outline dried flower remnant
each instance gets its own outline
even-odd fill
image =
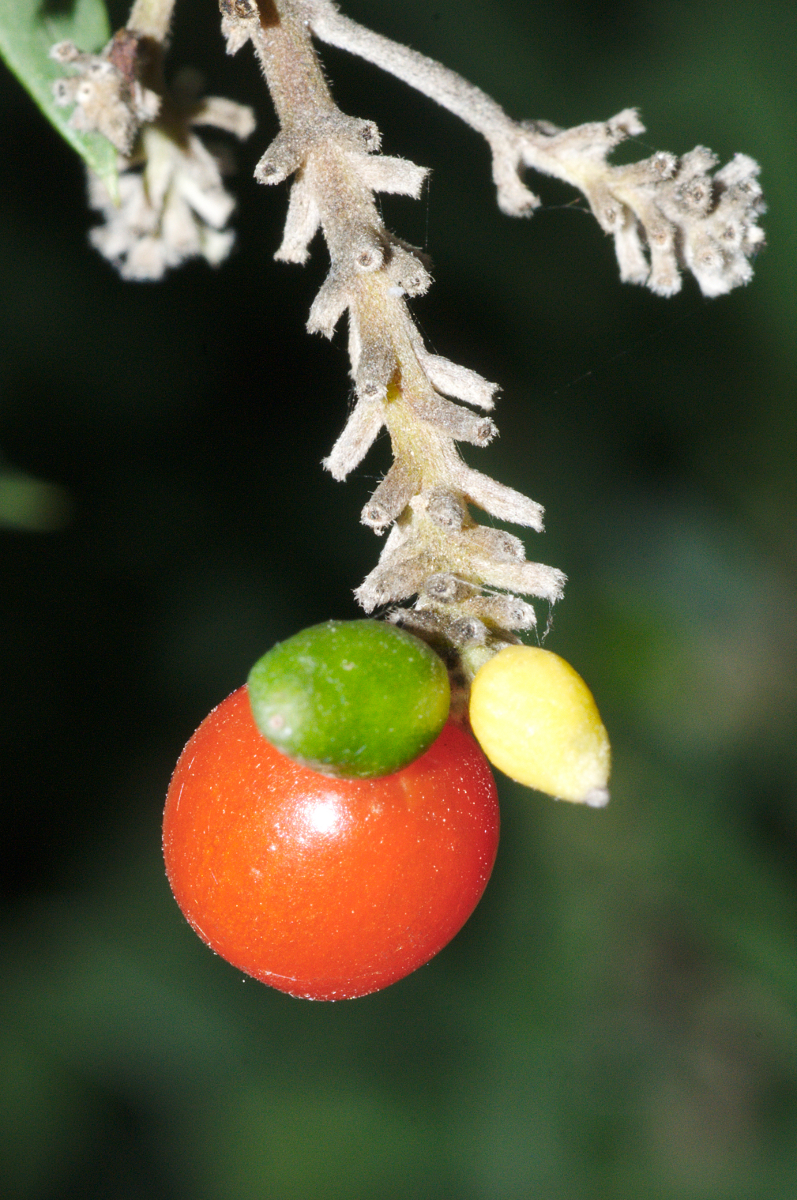
[[[90,232],[91,243],[129,280],[153,280],[161,278],[168,269],[198,255],[214,266],[226,259],[236,235],[226,227],[236,203],[222,183],[222,164],[191,130],[196,125],[213,126],[246,138],[255,125],[250,109],[219,98],[207,98],[203,101],[180,106],[171,98],[169,125],[157,121],[141,129],[138,152],[119,176],[120,205],[115,206],[101,181],[92,176],[89,181],[90,204],[104,215],[105,223]]]
[[[60,43],[51,50],[52,57],[77,71],[77,75],[55,82],[55,97],[60,104],[76,104],[71,123],[84,131],[95,130],[107,136],[119,153],[118,204],[100,179],[89,172],[88,187],[90,205],[104,216],[104,223],[90,232],[91,243],[117,268],[124,279],[154,280],[189,258],[201,256],[213,266],[227,257],[235,238],[226,225],[236,203],[222,183],[223,160],[206,148],[193,130],[198,126],[212,126],[244,139],[253,131],[255,122],[251,109],[220,97],[200,97],[196,74],[184,71],[168,93],[162,79],[162,47],[151,35],[127,28],[119,31],[100,55],[82,54],[71,42]]]
[[[50,57],[56,62],[73,70],[74,74],[57,80],[53,87],[54,100],[61,106],[75,105],[69,124],[81,132],[99,132],[107,138],[122,156],[130,155],[142,124],[153,121],[161,108],[161,97],[138,78],[131,67],[145,42],[132,31],[126,29],[118,32],[99,55],[84,54],[69,40],[52,46]]]
[[[765,208],[757,178],[760,168],[752,159],[740,153],[712,176],[719,159],[709,150],[701,146],[680,157],[662,151],[626,167],[606,164],[606,154],[624,138],[646,132],[634,110],[626,110],[603,125],[595,124],[550,134],[549,155],[559,161],[560,171],[549,171],[581,188],[602,228],[613,236],[622,280],[646,285],[660,296],[670,296],[681,290],[683,269],[691,271],[704,295],[714,298],[752,279],[751,259],[764,244],[764,233],[756,221]]]

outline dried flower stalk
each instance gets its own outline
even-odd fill
[[[564,130],[546,121],[514,122],[491,97],[441,64],[365,28],[341,14],[332,0],[303,0],[309,26],[319,39],[365,58],[413,86],[462,119],[483,136],[491,147],[499,207],[509,215],[529,215],[541,202],[524,184],[520,174],[527,167],[562,180],[582,191],[602,228],[613,236],[622,280],[646,285],[664,297],[680,290],[682,268],[690,269],[707,297],[722,294],[752,278],[751,256],[763,245],[764,235],[756,221],[764,208],[757,179],[759,164],[740,154],[712,177],[709,173],[719,161],[713,153],[701,146],[682,157],[660,152],[628,167],[607,165],[606,155],[625,138],[646,132],[635,109],[626,109],[605,122],[587,124]]]
[[[563,130],[545,121],[515,122],[485,93],[435,61],[374,33],[341,14],[333,0],[220,0],[223,32],[231,55],[251,41],[264,73],[281,127],[254,173],[264,185],[293,179],[279,261],[304,263],[315,234],[321,231],[330,255],[330,271],[310,310],[308,330],[330,336],[346,313],[356,405],[323,466],[342,480],[360,463],[383,427],[389,432],[395,462],[362,511],[362,521],[380,534],[390,529],[378,564],[354,594],[367,613],[388,605],[387,618],[412,626],[468,672],[519,630],[535,626],[535,609],[515,593],[555,602],[562,594],[564,575],[554,568],[527,561],[520,539],[474,521],[471,506],[501,520],[542,531],[542,507],[464,464],[456,443],[487,444],[497,433],[493,420],[464,406],[491,411],[496,385],[426,349],[405,300],[425,292],[431,282],[424,256],[385,228],[374,199],[379,191],[419,197],[427,171],[409,161],[380,154],[380,134],[374,122],[344,115],[333,100],[314,51],[313,37],[361,56],[395,75],[459,116],[488,140],[500,209],[511,215],[530,215],[540,203],[521,177],[528,167],[560,179],[582,191],[602,228],[613,236],[622,279],[667,296],[680,290],[684,269],[692,273],[704,294],[713,297],[751,279],[751,259],[764,242],[757,216],[764,210],[755,162],[741,154],[712,175],[718,159],[702,146],[681,157],[662,152],[628,166],[612,166],[606,156],[621,140],[645,132],[635,110],[628,108],[609,120]],[[208,154],[188,131],[190,124],[211,123],[246,137],[252,114],[229,101],[167,98],[159,71],[173,0],[137,0],[129,24],[96,60],[64,43],[53,52],[80,74],[60,84],[63,103],[76,102],[75,123],[103,130],[132,163],[143,155],[150,176],[143,194],[123,175],[121,208],[115,214],[102,202],[108,224],[93,234],[94,243],[129,276],[154,278],[192,252],[216,262],[228,249],[226,221],[232,207]]]
[[[530,214],[539,202],[521,180],[521,170],[532,166],[582,189],[602,226],[614,235],[622,277],[670,295],[680,287],[682,266],[690,267],[706,294],[716,294],[750,278],[749,256],[763,238],[755,222],[761,207],[755,164],[741,156],[711,179],[714,156],[700,149],[682,159],[660,154],[630,167],[607,166],[606,155],[622,138],[643,132],[634,110],[626,110],[610,121],[562,131],[546,123],[514,123],[492,99],[448,69],[347,19],[327,0],[222,0],[223,27],[231,54],[251,40],[262,65],[280,123],[280,132],[257,166],[256,178],[273,184],[294,176],[284,238],[277,259],[304,263],[315,232],[322,230],[331,258],[330,273],[312,307],[308,329],[330,336],[345,312],[348,316],[351,369],[357,393],[356,407],[324,465],[340,480],[358,465],[383,427],[389,432],[395,462],[362,511],[362,521],[380,533],[392,526],[378,564],[355,593],[365,611],[415,599],[411,609],[395,608],[388,615],[474,661],[473,647],[492,648],[535,623],[534,609],[513,592],[554,601],[561,596],[565,576],[553,568],[528,562],[520,540],[475,523],[471,505],[500,519],[542,530],[542,507],[463,464],[455,443],[486,444],[497,433],[493,423],[453,401],[491,409],[496,385],[426,350],[404,299],[424,292],[430,283],[423,257],[384,228],[373,198],[378,191],[418,195],[426,173],[414,164],[379,155],[380,137],[373,123],[344,116],[335,106],[317,61],[310,35],[364,57],[396,75],[459,115],[489,141],[500,208],[513,215]]]
[[[276,256],[284,261],[305,262],[311,240],[320,229],[330,250],[330,272],[310,312],[308,328],[330,337],[344,312],[348,315],[350,359],[358,401],[345,428],[324,464],[340,480],[360,462],[383,427],[389,432],[395,462],[363,510],[362,520],[379,533],[392,526],[378,564],[354,594],[366,612],[415,598],[412,610],[392,609],[391,618],[415,625],[421,613],[424,634],[435,634],[450,647],[512,639],[510,629],[532,627],[535,610],[515,597],[497,597],[497,590],[518,590],[553,602],[561,596],[565,576],[553,568],[526,561],[520,540],[477,524],[469,511],[472,504],[503,520],[542,529],[542,508],[528,499],[463,464],[456,442],[486,445],[497,433],[493,421],[453,401],[491,408],[496,387],[469,370],[426,351],[405,299],[424,292],[431,282],[422,256],[384,228],[373,194],[384,190],[418,197],[426,172],[412,163],[378,154],[381,136],[372,122],[348,117],[335,106],[317,60],[307,24],[308,6],[289,2],[229,5],[223,0],[223,27],[233,52],[250,39],[262,64],[280,123],[280,133],[258,163],[256,178],[270,184],[294,175],[284,238]]]

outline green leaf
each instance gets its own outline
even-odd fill
[[[58,485],[34,478],[18,471],[0,468],[0,528],[31,532],[49,532],[63,528],[69,521],[72,505],[68,493]]]
[[[110,25],[104,0],[0,0],[0,54],[42,111],[63,137],[81,156],[91,170],[101,178],[112,196],[118,196],[117,151],[106,138],[97,133],[86,134],[78,132],[69,125],[70,109],[56,106],[52,92],[53,83],[67,71],[48,57],[52,44],[70,39],[83,51],[92,53],[101,49],[110,40]]]

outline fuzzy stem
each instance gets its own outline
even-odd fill
[[[398,366],[396,384],[390,388],[385,404],[385,422],[390,433],[395,457],[414,464],[417,477],[431,486],[446,481],[444,441],[414,416],[406,401],[408,396],[421,397],[431,389],[419,364],[408,333],[410,319],[402,298],[391,294],[391,281],[382,271],[365,271],[352,287],[354,318],[368,340],[388,337]],[[269,3],[261,3],[261,28],[255,42],[283,132],[305,134],[312,129],[322,131],[341,116],[329,92],[305,25],[295,17],[293,4],[276,0],[277,22],[268,17]],[[362,232],[364,214],[371,229],[382,226],[374,204],[332,139],[321,136],[308,157],[305,171],[320,201],[322,227],[333,265],[345,263]]]
[[[511,134],[515,124],[490,96],[449,68],[414,50],[360,25],[340,12],[327,0],[310,0],[311,25],[314,35],[324,42],[363,58],[407,83],[453,113],[481,134],[489,143],[498,133]]]
[[[321,228],[331,259],[330,273],[311,309],[308,329],[331,336],[343,312],[348,312],[350,352],[358,402],[325,465],[340,480],[358,464],[383,426],[388,430],[395,462],[363,512],[362,520],[378,532],[393,525],[378,564],[355,594],[366,611],[417,596],[415,609],[395,619],[421,621],[426,632],[450,648],[476,640],[512,640],[508,629],[533,626],[534,610],[515,597],[498,595],[495,589],[514,589],[555,601],[561,594],[563,575],[551,568],[526,562],[520,540],[477,524],[468,510],[471,503],[502,519],[542,529],[540,506],[464,465],[456,447],[458,440],[484,446],[497,432],[492,421],[452,402],[448,396],[490,409],[495,387],[475,374],[426,351],[404,297],[423,293],[431,281],[419,254],[384,228],[373,194],[379,190],[418,196],[425,172],[411,163],[379,155],[379,132],[372,122],[348,117],[334,105],[312,44],[314,4],[289,0],[238,0],[223,0],[224,28],[232,52],[251,39],[262,66],[280,123],[280,132],[257,166],[256,177],[267,185],[295,175],[285,237],[277,258],[303,263],[316,229]],[[485,106],[502,111],[484,96]]]
[[[484,137],[492,152],[492,169],[500,209],[511,216],[529,216],[541,201],[522,181],[527,167],[559,179],[583,191],[601,227],[614,238],[621,278],[666,296],[679,291],[683,266],[691,270],[705,295],[715,297],[749,281],[752,275],[751,259],[763,244],[764,236],[756,221],[765,208],[757,181],[758,165],[745,155],[738,155],[712,178],[707,172],[717,163],[715,157],[700,146],[680,159],[662,152],[627,168],[607,165],[606,155],[623,139],[646,132],[635,109],[625,109],[605,122],[593,122],[564,131],[546,121],[513,121],[493,99],[443,65],[362,26],[341,14],[333,0],[302,0],[313,34],[323,41],[357,55],[398,77],[459,117]]]
[[[135,0],[125,27],[130,31],[152,39],[161,44],[165,43],[169,33],[173,11],[176,0]]]
[[[254,43],[264,71],[274,106],[282,128],[299,126],[311,128],[336,109],[311,42],[302,24],[292,13],[292,6],[283,4],[278,0],[260,0],[260,29]]]
[[[519,179],[519,169],[524,158],[523,151],[532,136],[508,116],[494,99],[449,68],[418,52],[360,25],[340,12],[331,0],[307,0],[313,34],[326,43],[361,57],[405,82],[451,112],[484,137],[493,154],[493,175],[501,208],[510,215],[528,215],[540,204],[539,200]]]

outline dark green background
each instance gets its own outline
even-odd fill
[[[530,554],[567,571],[571,581],[546,645],[569,658],[590,681],[614,740],[613,802],[606,812],[583,811],[501,783],[504,827],[498,863],[485,899],[462,934],[431,964],[382,994],[350,1003],[310,1005],[267,990],[213,956],[189,930],[169,894],[159,852],[160,809],[172,766],[191,731],[273,641],[315,621],[356,616],[351,592],[374,563],[380,545],[357,514],[390,459],[383,441],[346,486],[318,466],[343,424],[350,392],[344,340],[307,339],[302,325],[326,264],[320,243],[307,269],[272,263],[287,196],[250,178],[276,125],[249,49],[225,59],[212,0],[179,6],[173,63],[202,66],[210,90],[255,104],[260,128],[239,154],[237,250],[218,272],[194,263],[157,285],[123,284],[89,246],[82,169],[7,74],[0,81],[4,116],[0,190],[0,445],[9,464],[63,488],[69,502],[51,531],[0,533],[4,961],[0,1045],[3,1174],[20,1200],[172,1200],[792,1200],[797,1194],[797,799],[795,560],[795,26],[793,4],[430,0],[352,1],[346,11],[458,68],[516,114],[573,124],[639,105],[649,130],[631,155],[709,144],[725,159],[740,149],[762,161],[768,243],[750,287],[707,303],[691,282],[671,301],[619,283],[611,243],[565,187],[534,179],[546,206],[526,223],[496,211],[484,145],[452,118],[375,70],[333,51],[323,57],[343,109],[379,121],[386,149],[434,168],[423,201],[385,200],[390,226],[434,255],[436,286],[414,306],[431,346],[501,382],[498,442],[467,459],[546,505],[548,532],[529,536]]]

